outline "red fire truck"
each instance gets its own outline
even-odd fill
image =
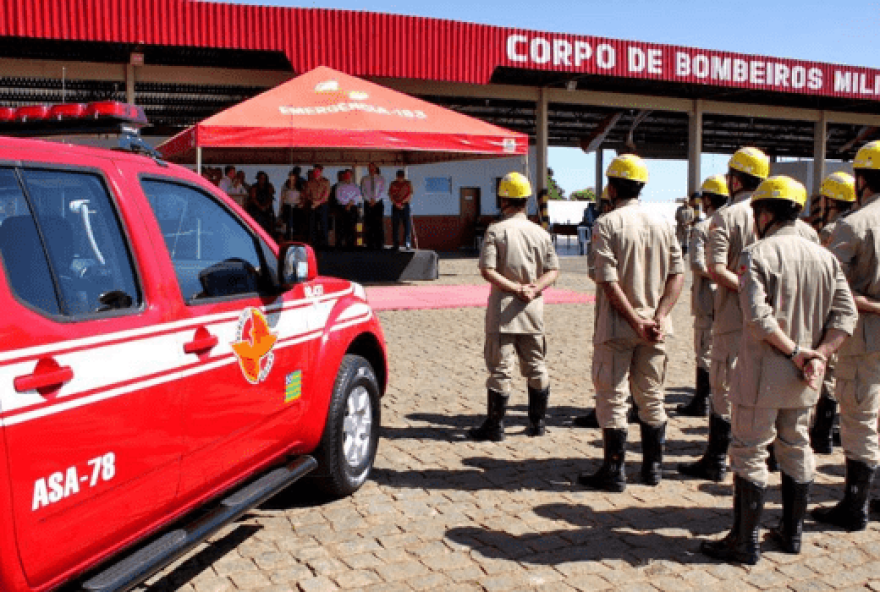
[[[49,590],[71,581],[89,591],[129,589],[252,507],[304,476],[333,496],[350,495],[366,481],[375,457],[387,368],[383,333],[360,284],[318,276],[314,253],[306,244],[276,244],[235,202],[193,172],[167,163],[140,140],[135,131],[146,122],[142,111],[127,104],[104,103],[0,109],[0,309],[0,469],[0,506],[8,509],[0,528],[0,591]],[[125,149],[112,150],[16,136],[94,132],[109,127],[122,129]]]

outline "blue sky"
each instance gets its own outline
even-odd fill
[[[317,0],[309,2],[270,1],[242,2],[238,3],[361,10],[433,17],[511,27],[643,41],[790,58],[880,68],[880,2],[864,0],[755,1],[751,0],[606,0],[601,1],[553,0],[528,1],[520,0],[445,0],[440,2],[380,0]],[[549,162],[559,184],[568,192],[594,185],[595,160],[577,149],[551,148]],[[684,162],[650,161],[648,165],[652,180],[645,192],[645,199],[661,201],[684,195],[686,188],[686,166]],[[726,169],[726,156],[709,155],[704,157],[701,170],[704,176]]]

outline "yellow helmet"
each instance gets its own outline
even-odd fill
[[[516,172],[510,172],[502,178],[499,184],[498,191],[499,197],[511,199],[526,199],[532,195],[532,188],[529,180],[523,174]]]
[[[803,208],[807,200],[807,193],[804,185],[792,178],[784,175],[776,175],[763,180],[752,196],[752,202],[767,200],[783,200],[792,202]]]
[[[826,177],[821,184],[820,195],[839,201],[852,203],[856,201],[854,182],[854,177],[845,172],[839,171]]]
[[[751,147],[745,147],[738,150],[729,160],[728,167],[733,169],[761,179],[766,179],[769,175],[769,159],[761,150]]]
[[[644,183],[648,183],[648,171],[642,159],[636,155],[632,154],[624,154],[618,156],[612,160],[606,171],[606,176]]]
[[[710,193],[719,195],[729,197],[729,192],[726,180],[724,175],[717,174],[709,176],[705,179],[701,187],[701,193]]]
[[[880,169],[880,141],[872,141],[860,148],[853,162],[853,169],[871,169],[875,170]]]

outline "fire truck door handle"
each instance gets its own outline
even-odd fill
[[[211,335],[207,337],[197,338],[188,343],[184,344],[184,351],[188,354],[196,354],[208,351],[215,347],[219,342],[216,336]]]
[[[73,370],[70,367],[64,366],[48,371],[36,371],[32,374],[14,378],[14,388],[19,393],[62,385],[72,380],[74,376]]]

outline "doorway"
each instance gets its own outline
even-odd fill
[[[460,247],[470,249],[474,248],[477,231],[477,225],[481,209],[480,188],[474,187],[462,187],[460,190],[460,218],[459,222],[461,230],[461,238]]]

